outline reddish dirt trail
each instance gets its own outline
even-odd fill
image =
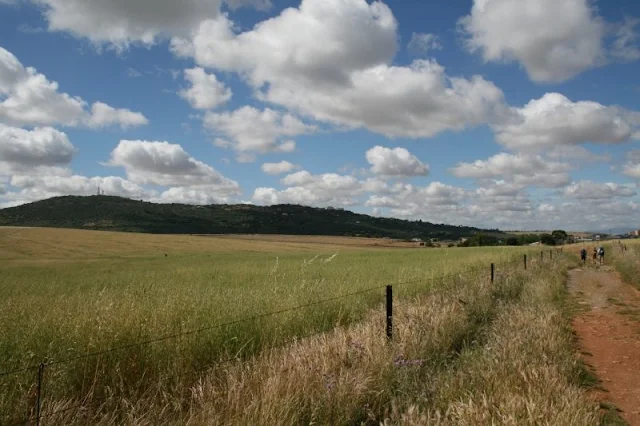
[[[621,410],[621,415],[631,426],[640,426],[640,292],[622,282],[617,274],[611,267],[605,266],[596,268],[591,265],[570,271],[568,288],[586,310],[574,318],[573,326],[578,335],[586,364],[592,366],[600,380],[605,391],[597,392],[596,396],[599,401],[612,403]]]

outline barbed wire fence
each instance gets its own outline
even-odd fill
[[[0,372],[0,381],[19,374],[30,373],[34,374],[34,381],[27,397],[33,404],[27,416],[16,421],[15,414],[0,414],[0,425],[14,426],[33,424],[39,426],[42,420],[74,410],[79,410],[89,405],[107,401],[114,396],[109,394],[97,397],[90,393],[83,397],[80,403],[47,412],[42,412],[42,405],[46,391],[46,372],[53,367],[63,367],[75,362],[149,345],[226,328],[232,326],[302,310],[340,300],[378,291],[385,290],[384,306],[386,315],[386,320],[384,332],[389,341],[393,341],[393,289],[411,285],[433,283],[450,279],[474,276],[484,273],[491,284],[517,271],[530,269],[534,266],[542,266],[546,260],[554,261],[554,250],[557,257],[564,250],[556,248],[548,251],[540,250],[540,256],[524,254],[522,258],[500,263],[491,263],[487,266],[478,266],[447,274],[395,282],[387,285],[379,285],[318,300],[298,305],[208,326],[144,340],[134,343],[87,353],[58,360],[44,360],[38,364],[20,366]],[[200,373],[221,365],[243,360],[239,352],[234,356],[215,361],[195,369],[176,375],[164,377],[160,381],[175,379],[188,374]],[[261,350],[268,350],[287,345],[299,339],[299,337],[283,340],[273,345],[261,346]],[[426,294],[435,293],[433,285]]]

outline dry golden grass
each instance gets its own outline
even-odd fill
[[[321,252],[341,250],[356,250],[391,248],[415,248],[420,246],[416,243],[410,243],[389,239],[378,239],[342,237],[312,236],[258,235],[210,235],[206,236],[186,235],[161,235],[47,228],[0,227],[0,260],[7,262],[22,263],[33,261],[42,262],[52,261],[93,260],[106,257],[137,257],[169,254],[237,252],[285,253],[290,252]]]
[[[360,240],[326,238],[286,237],[280,242],[249,238],[176,236],[45,229],[2,228],[0,232],[0,357],[3,371],[48,360],[59,361],[85,354],[203,328],[208,331],[151,345],[139,346],[82,361],[47,366],[46,394],[54,400],[62,401],[95,393],[125,395],[134,400],[154,390],[172,395],[174,388],[188,389],[193,378],[192,372],[232,353],[246,357],[293,337],[303,337],[360,321],[384,297],[381,289],[352,297],[336,299],[313,307],[223,327],[219,324],[306,304],[391,283],[415,281],[415,285],[397,288],[396,295],[401,298],[413,296],[439,285],[429,279],[481,266],[488,279],[490,262],[499,263],[520,257],[527,249],[502,247],[436,250],[432,249],[384,249],[359,246]],[[5,412],[18,419],[32,406],[33,370],[0,381],[0,418]]]
[[[598,407],[586,399],[579,385],[580,366],[572,348],[570,330],[560,308],[563,295],[564,276],[568,263],[556,257],[556,261],[531,266],[528,271],[501,271],[495,284],[490,284],[485,275],[461,275],[442,282],[433,292],[401,300],[396,304],[394,322],[396,326],[393,343],[384,338],[384,318],[381,306],[371,311],[361,322],[325,333],[300,339],[284,347],[268,349],[248,360],[219,365],[186,386],[184,382],[169,391],[161,386],[133,399],[118,394],[102,404],[86,404],[86,410],[68,410],[41,424],[153,425],[157,424],[214,425],[373,424],[396,425],[594,425],[599,423]],[[51,399],[46,402],[47,411],[74,407],[78,400]]]

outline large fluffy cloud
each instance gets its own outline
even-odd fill
[[[47,165],[48,166],[69,163],[75,151],[66,134],[50,127],[40,128],[36,128],[31,131],[7,126],[0,124],[0,161],[21,164],[27,166]]]
[[[0,123],[18,126],[59,125],[76,126],[103,127],[107,125],[119,125],[123,128],[147,124],[147,119],[141,114],[125,109],[117,109],[100,102],[94,103],[90,111],[87,108],[87,103],[79,97],[74,97],[58,91],[58,84],[49,80],[42,74],[30,67],[25,68],[12,53],[0,47]]]
[[[456,176],[463,178],[485,179],[502,178],[511,183],[521,185],[530,185],[546,187],[560,187],[568,184],[570,180],[568,172],[571,168],[568,164],[548,160],[538,155],[516,154],[501,153],[484,160],[477,160],[472,163],[459,163],[449,170]]]
[[[494,126],[497,141],[510,149],[519,150],[545,150],[560,145],[574,145],[585,142],[608,143],[619,143],[629,140],[640,125],[640,114],[617,107],[608,107],[596,102],[586,101],[573,102],[562,94],[556,93],[547,93],[542,98],[532,100],[522,108],[514,110],[509,120]]]
[[[205,186],[212,192],[226,195],[239,193],[239,187],[238,183],[224,177],[210,166],[192,157],[179,145],[166,142],[122,140],[111,154],[110,165],[124,167],[127,174],[128,179],[137,184],[152,184],[164,186]]]
[[[263,153],[273,151],[289,152],[295,148],[295,143],[288,139],[283,141],[283,138],[289,138],[315,131],[315,127],[305,124],[293,115],[266,108],[261,111],[252,107],[246,106],[231,112],[217,113],[209,112],[205,115],[204,122],[205,127],[230,139],[230,140],[218,140],[217,145],[223,147],[233,148],[238,151],[253,151]]]
[[[596,14],[590,0],[539,0],[533,1],[511,0],[474,0],[471,14],[460,20],[463,31],[468,35],[467,44],[471,51],[480,51],[485,61],[516,60],[524,67],[532,80],[539,82],[559,82],[570,78],[581,72],[597,65],[603,58],[602,40],[605,33],[605,24]]]
[[[35,175],[45,173],[66,173],[65,168],[70,162],[76,150],[69,140],[66,134],[50,127],[38,128],[27,130],[7,126],[0,124],[0,175],[27,174]]]
[[[408,151],[407,149],[399,147],[392,149],[380,146],[375,146],[366,152],[366,159],[372,165],[371,172],[382,175],[403,177],[416,176],[426,176],[429,172],[429,167]]]
[[[217,17],[223,0],[143,0],[30,0],[41,6],[50,31],[62,31],[70,33],[77,37],[86,38],[97,44],[107,43],[119,49],[125,48],[132,43],[152,44],[159,38],[189,34],[202,20]],[[225,0],[231,8],[247,5],[262,9],[268,8],[271,4],[269,0]]]
[[[299,8],[287,8],[280,15],[260,23],[251,30],[238,34],[234,32],[232,23],[224,16],[204,22],[191,38],[174,39],[172,46],[175,54],[193,57],[201,65],[221,70],[237,72],[244,76],[262,100],[281,105],[293,111],[318,120],[348,127],[363,127],[388,136],[429,137],[446,130],[459,130],[482,123],[503,112],[503,93],[493,84],[478,76],[469,79],[448,76],[442,66],[431,60],[417,60],[409,66],[391,66],[397,47],[397,23],[390,9],[381,2],[368,3],[364,0],[303,0]]]
[[[189,102],[193,108],[200,109],[213,109],[225,103],[231,99],[232,95],[231,89],[226,87],[222,82],[218,81],[216,75],[206,73],[205,70],[199,67],[184,70],[185,78],[191,84],[190,88],[180,91],[180,96]]]
[[[348,82],[351,72],[387,63],[393,58],[397,45],[396,35],[397,23],[390,9],[383,3],[377,1],[369,4],[364,0],[303,0],[299,7],[285,9],[280,15],[257,24],[253,30],[236,35],[233,29],[233,23],[225,16],[203,22],[191,40],[185,39],[175,39],[173,43],[174,51],[179,54],[194,55],[197,62],[217,69],[248,72],[252,85],[259,87],[277,77],[298,80],[302,83],[334,83],[343,84]]]

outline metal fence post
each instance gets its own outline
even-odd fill
[[[491,283],[495,282],[494,281],[494,275],[495,267],[494,263],[491,263]]]
[[[45,365],[42,361],[38,367],[37,382],[36,408],[36,426],[40,426],[41,410],[41,405],[42,385]]]
[[[392,340],[393,332],[392,320],[393,316],[393,293],[391,285],[387,285],[386,288],[386,336],[388,340]]]
[[[527,268],[527,256],[528,255],[524,254],[524,270],[528,269]]]

